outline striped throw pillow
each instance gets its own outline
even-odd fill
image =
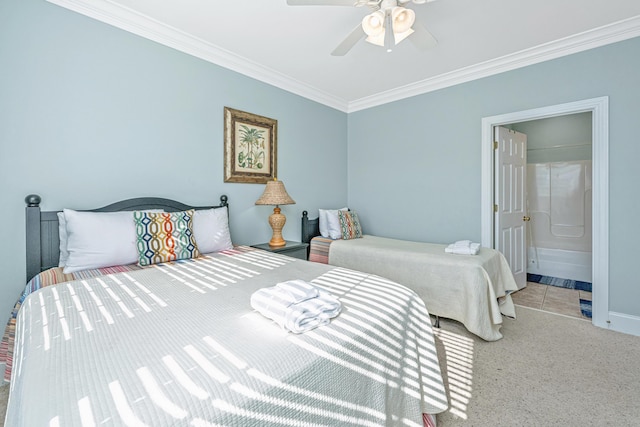
[[[340,223],[342,239],[351,239],[360,238],[363,236],[360,222],[358,216],[355,212],[351,211],[338,211],[338,214]]]
[[[194,210],[166,213],[134,212],[134,221],[136,229],[138,256],[138,262],[141,266],[183,259],[194,258],[200,256],[193,234],[193,220]]]

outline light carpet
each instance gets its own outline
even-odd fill
[[[517,306],[517,320],[505,318],[501,331],[505,338],[494,342],[486,342],[469,333],[459,322],[441,318],[441,329],[436,330],[436,341],[450,406],[449,410],[438,416],[438,427],[471,426],[475,427],[492,426],[640,426],[639,386],[640,382],[640,337],[609,331],[593,326],[587,321]],[[0,427],[3,423],[9,386],[1,386],[0,391]]]
[[[438,417],[438,427],[467,426],[640,426],[640,358],[640,337],[620,333],[593,326],[589,321],[517,306],[517,320],[505,318],[501,331],[505,338],[495,342],[485,342],[470,334],[457,322],[441,318],[441,330],[437,332],[437,343],[440,361],[450,401],[450,409]]]

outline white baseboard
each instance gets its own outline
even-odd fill
[[[615,331],[633,335],[640,336],[640,317],[614,312],[609,312],[609,324],[608,328]]]

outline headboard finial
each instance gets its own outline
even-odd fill
[[[25,201],[28,207],[38,207],[41,201],[41,197],[39,195],[33,194],[29,194],[31,195],[26,196]]]
[[[303,217],[307,217],[308,215],[308,213],[305,209],[302,213]]]
[[[228,197],[225,195],[221,195],[220,198],[220,202],[221,200],[220,206],[227,206],[228,202]]]

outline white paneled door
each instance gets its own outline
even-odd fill
[[[496,249],[503,253],[509,264],[519,289],[526,286],[527,247],[526,236],[526,228],[528,220],[526,204],[526,149],[527,135],[501,127],[495,127],[495,164],[495,209],[495,233],[494,240]]]

